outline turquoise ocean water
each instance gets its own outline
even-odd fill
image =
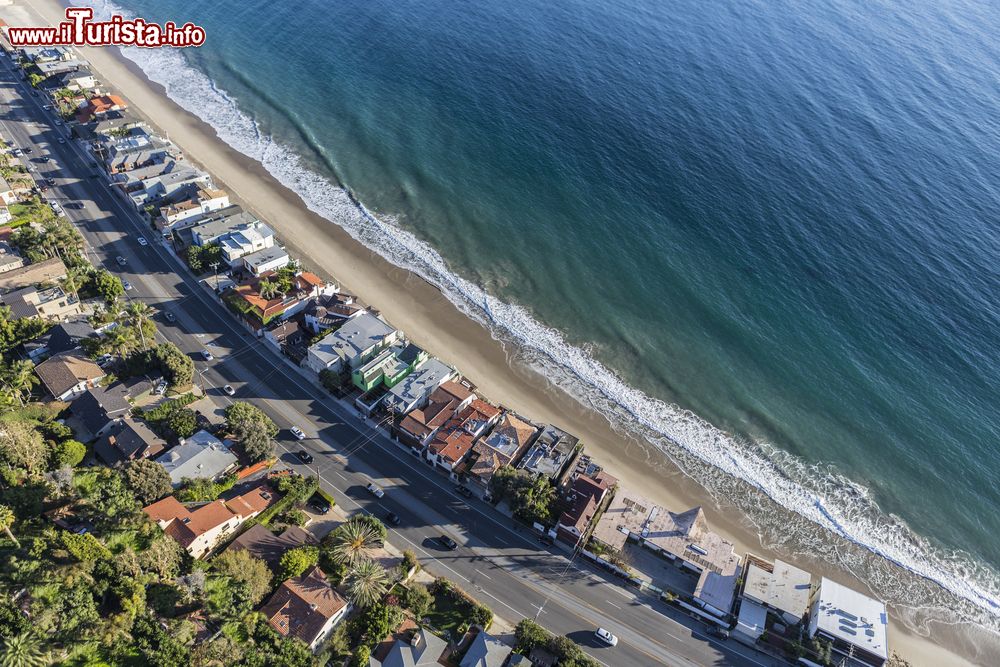
[[[208,43],[198,51],[128,53],[148,74],[322,213],[385,255],[435,281],[462,308],[520,346],[522,356],[560,382],[575,377],[581,398],[646,437],[718,494],[733,493],[771,542],[823,554],[869,576],[876,591],[897,605],[932,608],[934,618],[1000,626],[1000,191],[1000,40],[1000,9],[992,2],[722,1],[370,0],[190,3],[178,0],[119,0],[119,6],[153,20],[196,20],[208,30]],[[919,574],[927,585],[901,585],[896,570]],[[836,549],[832,532],[864,548]],[[749,486],[788,510],[775,513]],[[367,208],[359,210],[343,195],[347,186]]]

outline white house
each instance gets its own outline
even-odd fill
[[[275,241],[275,235],[272,229],[262,222],[257,221],[241,227],[217,239],[220,246],[222,255],[231,267],[239,265],[244,257],[253,253],[274,247]]]
[[[4,205],[8,206],[17,202],[17,198],[14,191],[6,180],[0,175],[0,201],[2,201]]]
[[[810,608],[808,632],[810,637],[819,637],[831,641],[835,663],[855,667],[880,667],[888,661],[887,633],[888,621],[884,603],[873,599],[824,577],[813,594]]]
[[[194,195],[190,198],[166,205],[160,208],[161,228],[173,228],[184,223],[192,224],[206,215],[230,206],[230,200],[227,192],[221,189],[203,188],[198,188]]]
[[[403,334],[370,312],[365,313],[348,320],[337,330],[310,347],[304,363],[307,367],[317,372],[327,369],[337,372],[355,369],[367,362],[378,352],[402,339]]]
[[[259,276],[264,273],[271,271],[276,271],[286,266],[290,263],[290,258],[283,248],[279,246],[273,246],[271,247],[262,249],[246,255],[242,259],[244,268],[255,276]]]
[[[182,441],[179,445],[171,449],[156,460],[165,468],[175,486],[180,485],[185,478],[205,478],[214,479],[238,465],[238,459],[225,444],[207,432],[203,430]]]

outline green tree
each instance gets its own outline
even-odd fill
[[[123,479],[126,485],[145,506],[171,493],[172,485],[169,475],[163,466],[159,463],[150,459],[140,458],[128,462],[121,470]]]
[[[134,644],[142,660],[142,664],[155,665],[159,667],[186,667],[189,663],[189,652],[187,647],[164,630],[150,617],[143,616],[136,619],[133,629]]]
[[[0,422],[0,457],[8,466],[25,470],[30,474],[38,473],[44,469],[49,457],[49,451],[37,429],[31,423],[11,420]]]
[[[42,641],[33,633],[28,631],[6,639],[0,649],[0,667],[43,667],[51,663],[43,648]]]
[[[194,364],[192,359],[186,355],[174,344],[169,342],[158,345],[155,349],[154,358],[172,387],[186,387],[192,383],[194,375]]]
[[[102,268],[96,270],[92,276],[91,280],[97,295],[104,299],[106,304],[110,307],[125,293],[123,284],[119,277],[115,276],[106,269]]]
[[[103,522],[110,524],[117,524],[120,520],[134,517],[138,510],[137,499],[126,484],[122,476],[114,471],[106,469],[98,469],[98,473],[91,490],[87,497],[88,503],[100,516]]]
[[[43,334],[51,325],[38,317],[26,318],[14,317],[8,306],[0,304],[0,353],[4,353],[27,341],[32,340]]]
[[[194,274],[199,275],[203,273],[205,269],[201,256],[202,255],[200,246],[192,245],[187,248],[185,257],[189,267]]]
[[[417,619],[422,619],[430,609],[433,603],[433,598],[425,585],[418,583],[414,583],[405,589],[401,599],[402,604],[413,613]]]
[[[378,601],[385,593],[388,587],[389,579],[385,568],[380,564],[371,560],[361,560],[356,562],[348,570],[343,582],[347,589],[348,598],[356,605],[360,607],[366,607]]]
[[[547,646],[551,639],[552,635],[540,625],[528,618],[524,618],[517,625],[515,629],[516,650],[525,655],[529,653],[533,648]]]
[[[368,667],[370,664],[371,649],[366,645],[361,645],[356,648],[351,657],[350,667]]]
[[[302,546],[288,551],[283,555],[280,561],[278,571],[278,578],[283,581],[294,577],[298,577],[318,563],[319,555],[319,551],[317,547],[313,546]]]
[[[33,387],[39,384],[39,380],[34,371],[34,366],[30,361],[22,360],[0,363],[0,400],[7,404],[15,404],[24,408],[26,398],[30,396]]]
[[[12,509],[5,505],[0,505],[0,528],[15,545],[20,548],[20,543],[14,535],[11,529],[15,520],[15,515]]]
[[[339,526],[324,539],[323,546],[331,559],[335,562],[351,565],[368,560],[374,550],[381,546],[381,541],[377,531],[371,526],[365,523],[357,521],[349,521]]]
[[[7,599],[0,599],[0,639],[8,639],[31,629],[31,623],[25,616],[20,609]]]
[[[280,294],[280,287],[278,283],[265,278],[259,281],[258,290],[262,299],[269,300],[274,298]]]
[[[87,450],[85,444],[73,439],[66,439],[59,443],[53,448],[52,455],[53,462],[55,468],[75,467],[81,463],[85,457]]]
[[[253,462],[263,460],[273,455],[274,449],[272,438],[277,435],[278,429],[276,425],[262,410],[248,403],[242,402],[231,403],[226,409],[225,414],[228,428],[241,441],[244,451]]]
[[[188,438],[198,430],[198,422],[196,413],[192,410],[188,408],[180,408],[171,412],[164,422],[168,429],[181,439]]]
[[[103,559],[109,559],[112,554],[92,533],[78,534],[65,531],[60,534],[60,539],[66,550],[79,562],[94,562]]]
[[[138,565],[145,573],[153,575],[161,581],[169,581],[176,577],[180,571],[184,556],[182,548],[177,541],[165,535],[161,535],[153,540],[149,547],[138,554]]]
[[[212,561],[212,566],[218,573],[246,586],[246,593],[251,606],[256,606],[271,589],[272,574],[265,562],[252,556],[245,550],[238,551],[226,551]]]
[[[74,584],[60,588],[54,609],[60,632],[65,638],[70,638],[95,624],[100,618],[90,583],[81,577]]]

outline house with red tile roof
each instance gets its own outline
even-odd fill
[[[243,522],[259,514],[271,504],[277,501],[277,496],[267,486],[258,486],[245,493],[228,500],[218,500],[193,508],[186,507],[172,495],[143,508],[144,512],[163,529],[164,533],[173,538],[194,558],[203,558],[214,550],[223,540],[232,535]]]
[[[432,439],[427,450],[427,458],[436,465],[455,476],[455,468],[466,458],[477,440],[491,428],[501,416],[501,410],[480,399],[474,399],[467,407],[447,421]]]
[[[617,484],[617,479],[599,470],[594,476],[582,474],[575,477],[565,497],[571,505],[560,517],[556,527],[558,539],[574,547],[583,544],[589,533],[595,516],[614,486]]]
[[[475,393],[466,385],[456,381],[447,381],[431,393],[425,406],[411,410],[397,423],[393,425],[393,435],[401,442],[422,453],[426,446],[441,427],[458,412],[466,408],[476,397]]]
[[[494,474],[502,467],[515,464],[539,434],[541,428],[512,412],[507,410],[491,432],[474,445],[473,450],[466,462],[465,470],[471,483],[471,488],[482,496],[490,492],[490,482]]]
[[[228,290],[222,295],[225,302],[242,316],[243,321],[257,334],[270,323],[285,320],[300,312],[316,297],[337,291],[336,286],[330,285],[313,273],[303,271],[298,273],[292,278],[290,288],[287,292],[271,294],[262,291],[263,281],[276,282],[277,272],[266,272]]]
[[[300,576],[285,580],[261,610],[271,627],[283,637],[300,639],[315,652],[330,635],[338,623],[346,616],[349,606],[347,601],[333,589],[327,580],[325,573],[318,567],[313,567],[310,571]]]
[[[127,103],[118,95],[111,94],[111,95],[96,96],[90,99],[80,110],[76,117],[78,122],[85,124],[110,112],[122,110],[128,107]]]

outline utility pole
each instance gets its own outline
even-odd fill
[[[213,270],[215,286],[215,291],[218,292],[218,277],[217,270],[220,262],[213,262],[209,265]]]

